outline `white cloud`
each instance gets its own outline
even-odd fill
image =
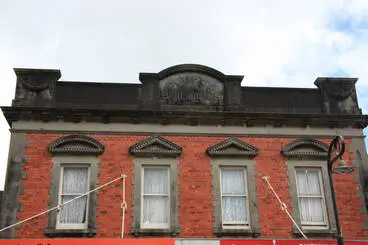
[[[358,86],[361,106],[367,111],[368,107],[368,94],[364,93],[364,88],[368,88],[368,72],[365,67],[364,54],[368,52],[368,29],[366,19],[368,19],[368,4],[367,0],[353,1],[348,0],[302,1],[279,0],[248,1],[190,0],[178,2],[165,0],[155,1],[78,1],[74,0],[55,2],[43,0],[36,1],[4,0],[0,3],[0,76],[2,87],[0,94],[0,105],[9,105],[14,94],[15,78],[12,67],[60,68],[63,80],[131,82],[138,82],[138,73],[143,71],[156,72],[169,66],[180,63],[199,63],[213,67],[225,73],[246,75],[242,85],[263,86],[313,87],[313,82],[317,76],[330,76],[342,71],[350,76],[359,77]],[[3,189],[4,172],[7,159],[8,129],[4,119],[0,119],[0,144],[2,151],[0,155],[0,189]],[[343,21],[347,22],[348,26],[338,25]]]

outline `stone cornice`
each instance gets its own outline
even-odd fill
[[[144,110],[131,109],[111,110],[73,109],[75,108],[48,108],[26,107],[1,107],[2,111],[10,126],[12,122],[22,120],[50,122],[55,121],[62,121],[79,123],[85,121],[107,123],[111,122],[130,123],[139,123],[162,124],[166,125],[170,124],[183,125],[208,125],[231,126],[249,126],[270,125],[275,127],[294,126],[299,126],[303,127],[312,126],[337,127],[346,127],[363,128],[367,126],[368,122],[368,115],[328,114],[295,114],[245,112],[223,111],[219,112],[195,111],[166,111]]]

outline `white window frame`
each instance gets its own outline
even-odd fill
[[[171,188],[170,181],[171,183],[170,178],[171,178],[170,173],[170,166],[151,166],[143,165],[141,169],[141,209],[140,220],[141,228],[144,229],[169,229],[170,227],[171,214],[170,209],[171,198],[170,193],[170,186]],[[167,196],[168,207],[169,207],[167,211],[168,222],[166,223],[145,223],[143,222],[144,202],[144,196],[163,196],[161,197]],[[144,191],[144,170],[147,169],[156,169],[164,169],[167,171],[168,179],[167,177],[168,183],[167,182],[168,187],[168,193],[166,194],[145,194]]]
[[[87,191],[89,191],[90,187],[90,164],[61,164],[60,171],[60,180],[59,184],[58,201],[58,205],[61,205],[62,195],[63,180],[64,168],[71,168],[76,167],[74,168],[79,168],[84,167],[82,168],[87,168],[88,173],[87,182]],[[89,195],[86,195],[87,199],[85,214],[86,212],[86,219],[84,223],[69,224],[67,223],[60,223],[60,219],[61,211],[62,210],[58,211],[57,216],[56,229],[61,229],[59,230],[66,229],[73,229],[77,230],[81,229],[85,229],[88,227],[89,201]],[[76,196],[80,195],[85,193],[79,193],[77,194],[72,194]]]
[[[249,202],[249,198],[247,176],[247,170],[245,166],[243,167],[220,166],[219,170],[219,175],[220,183],[219,181],[220,189],[220,198],[221,216],[221,220],[222,228],[225,229],[240,229],[249,228],[250,226],[250,221]],[[245,197],[245,206],[247,218],[248,219],[244,222],[224,222],[223,217],[223,196],[224,196],[222,192],[222,170],[225,169],[238,170],[243,171],[244,181],[244,195],[231,195],[227,194],[226,196],[239,197]]]
[[[320,167],[310,167],[296,166],[295,169],[294,174],[295,172],[295,177],[296,193],[299,211],[301,224],[304,229],[324,229],[328,228],[328,219],[324,189],[323,179],[322,174],[322,168]],[[318,171],[319,186],[321,191],[321,195],[299,195],[298,187],[298,183],[297,170],[312,171]],[[323,222],[313,222],[303,221],[302,218],[302,211],[300,202],[300,198],[320,198],[322,201]]]

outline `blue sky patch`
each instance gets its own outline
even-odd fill
[[[328,28],[331,30],[340,32],[347,33],[355,34],[359,32],[359,30],[366,29],[368,29],[368,20],[366,19],[359,18],[354,18],[354,16],[350,15],[345,15],[343,16],[335,16],[335,17],[331,19],[330,23],[328,24]]]

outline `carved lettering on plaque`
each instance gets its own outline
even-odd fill
[[[160,96],[162,103],[173,105],[223,105],[223,97],[224,87],[223,83],[212,77],[202,74],[191,72],[183,73],[172,75],[160,81]]]

